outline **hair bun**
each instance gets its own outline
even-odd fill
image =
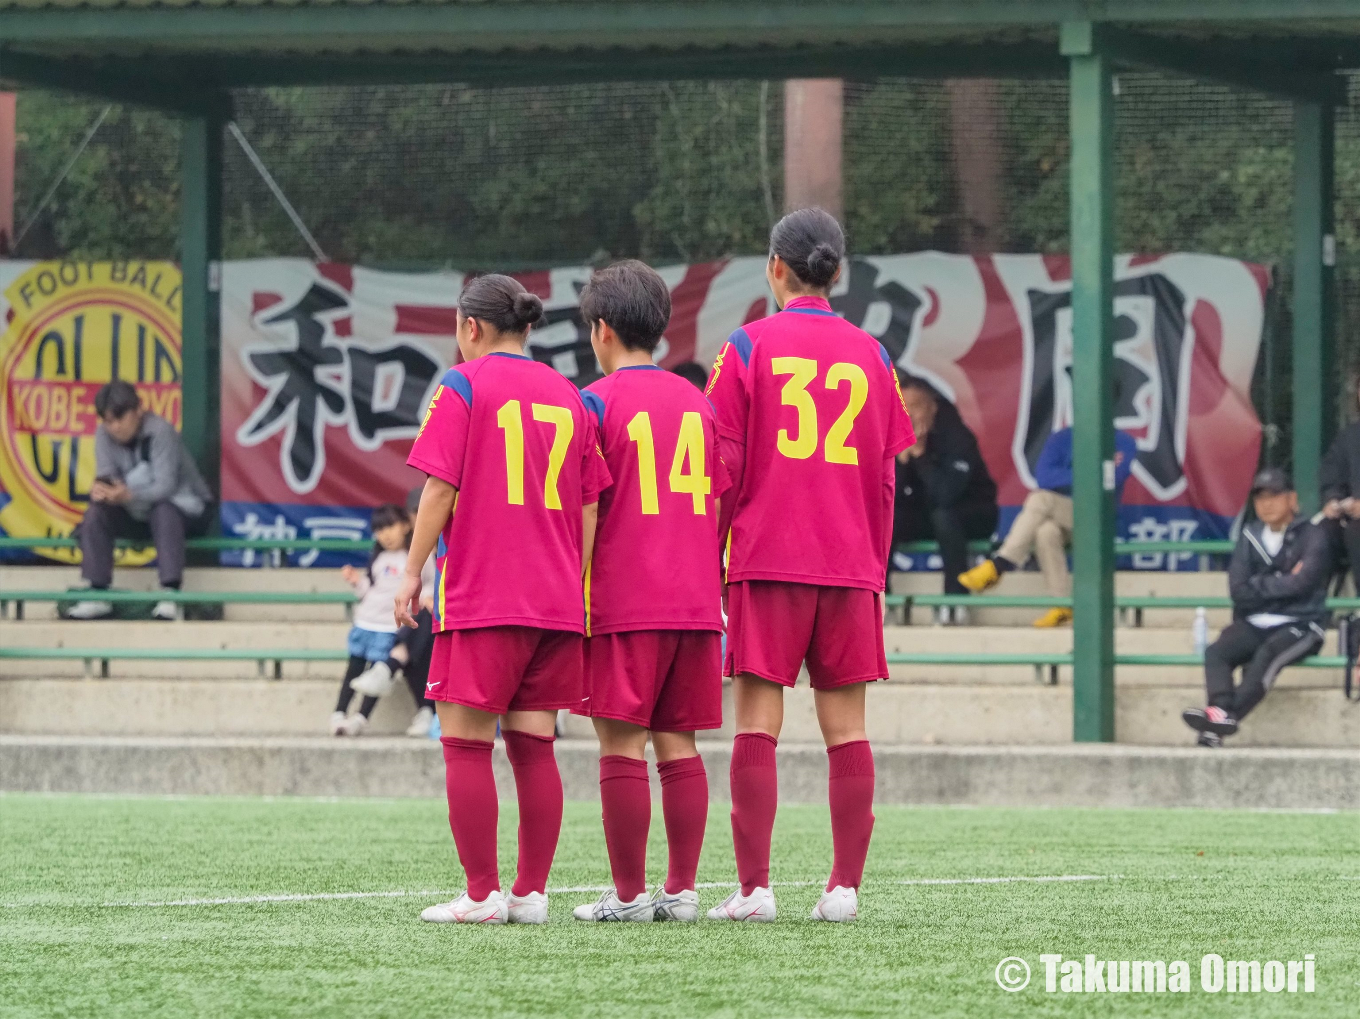
[[[840,259],[835,249],[829,243],[821,242],[816,245],[808,256],[807,264],[813,278],[808,281],[817,285],[823,286],[829,283],[839,267]]]
[[[516,320],[524,326],[529,326],[539,321],[543,314],[543,307],[541,299],[535,295],[526,291],[516,295],[513,306]]]

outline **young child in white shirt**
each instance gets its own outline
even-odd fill
[[[331,717],[331,730],[334,735],[358,736],[364,731],[378,698],[364,696],[357,713],[347,714],[353,697],[352,681],[373,664],[387,659],[398,633],[392,607],[406,565],[412,530],[411,517],[403,507],[386,503],[373,511],[371,528],[375,542],[367,569],[362,571],[348,565],[342,567],[342,577],[353,586],[360,600],[354,609],[352,626],[348,636],[349,661],[342,683],[335,711]],[[433,583],[432,570],[427,562],[426,569],[431,575],[422,578],[427,586]]]

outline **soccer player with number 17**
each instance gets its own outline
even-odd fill
[[[593,543],[598,495],[611,481],[596,443],[594,422],[575,387],[557,372],[523,354],[528,328],[542,316],[542,302],[509,276],[489,275],[469,281],[459,298],[457,340],[466,362],[448,370],[433,399],[407,462],[430,475],[421,497],[407,570],[394,607],[398,622],[414,627],[421,585],[417,571],[436,547],[434,645],[427,696],[437,704],[445,763],[450,826],[467,879],[466,891],[449,903],[428,907],[420,918],[435,923],[544,923],[547,919],[546,883],[562,825],[563,791],[553,746],[557,710],[580,704],[584,615],[581,579]],[[498,803],[491,756],[498,721],[514,776],[519,806],[519,852],[517,878],[508,897],[500,891],[497,857]]]
[[[844,256],[844,234],[835,219],[821,209],[803,209],[784,216],[772,229],[767,278],[780,312],[735,331],[715,362],[708,387],[733,488],[723,499],[723,528],[727,529],[728,641],[724,673],[733,677],[737,732],[731,762],[732,827],[740,888],[708,914],[714,919],[768,921],[776,915],[769,874],[771,838],[777,805],[776,746],[783,720],[783,688],[792,687],[805,660],[829,760],[829,793],[834,853],[831,875],[811,918],[839,922],[857,919],[860,884],[873,825],[874,764],[865,729],[865,683],[887,678],[882,628],[882,594],[891,537],[895,455],[915,442],[890,357],[878,340],[835,315],[828,300]]]

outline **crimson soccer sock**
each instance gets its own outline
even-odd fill
[[[502,729],[506,752],[514,773],[519,810],[517,877],[512,888],[513,895],[524,895],[530,892],[545,892],[547,880],[559,838],[563,811],[563,787],[554,754],[554,737]]]
[[[778,794],[775,758],[777,739],[765,733],[741,733],[736,736],[732,754],[730,776],[732,807],[731,814],[736,862],[742,893],[748,896],[755,887],[768,887],[772,832],[777,808]]]
[[[651,817],[651,797],[646,761],[610,754],[600,758],[600,781],[603,821],[610,864],[617,894],[622,901],[630,902],[646,891],[645,869],[647,841]]]
[[[489,893],[500,888],[497,863],[497,838],[498,802],[492,765],[493,743],[486,741],[461,739],[443,735],[440,740],[446,765],[446,791],[449,808],[449,820],[458,855],[467,876],[467,893],[474,901],[483,902]]]
[[[829,794],[834,857],[832,871],[825,890],[840,886],[858,889],[861,881],[875,818],[872,812],[875,776],[873,756],[867,739],[844,743],[828,748],[829,768]]]
[[[697,869],[706,827],[709,793],[706,773],[701,756],[658,762],[661,786],[663,811],[669,855],[669,862],[665,890],[671,894],[695,888]]]

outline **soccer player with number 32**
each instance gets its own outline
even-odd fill
[[[527,331],[542,315],[542,302],[509,276],[489,275],[468,281],[458,301],[457,340],[465,362],[448,370],[432,402],[407,462],[429,475],[420,501],[405,578],[395,601],[398,621],[414,627],[421,585],[416,571],[437,546],[433,653],[427,696],[436,703],[442,734],[450,825],[467,880],[466,892],[449,903],[428,907],[421,915],[426,922],[543,923],[547,918],[546,884],[562,824],[563,790],[553,750],[557,710],[579,706],[582,685],[584,616],[582,577],[593,544],[598,496],[611,481],[597,444],[595,425],[576,387],[555,370],[524,355]],[[491,757],[498,720],[514,775],[519,809],[519,852],[517,878],[508,897],[500,891],[497,855],[498,804]]]
[[[773,921],[776,907],[769,876],[771,837],[777,805],[776,745],[783,721],[783,688],[792,687],[805,660],[829,760],[829,793],[834,853],[832,871],[812,918],[845,922],[857,918],[859,887],[873,826],[874,763],[865,729],[865,683],[887,678],[882,627],[882,596],[891,536],[896,454],[915,442],[890,356],[878,340],[834,314],[828,299],[844,259],[844,234],[834,218],[818,208],[788,213],[772,230],[766,275],[780,312],[737,329],[716,360],[707,389],[718,419],[722,453],[733,484],[722,505],[728,552],[729,614],[725,674],[733,677],[737,732],[731,762],[732,826],[740,887],[708,916],[733,921]]]

